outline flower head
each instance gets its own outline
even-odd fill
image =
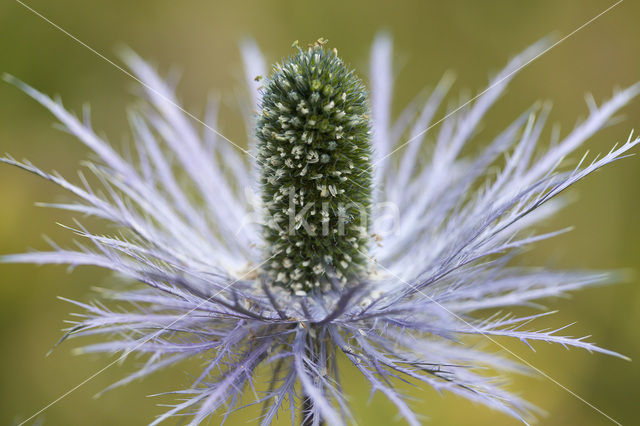
[[[264,238],[268,260],[266,267],[269,282],[286,287],[302,296],[313,289],[324,290],[329,289],[332,278],[344,286],[366,275],[371,195],[371,154],[368,104],[363,84],[337,55],[337,51],[328,52],[318,43],[305,51],[299,48],[297,54],[275,68],[264,90],[257,125],[258,151],[264,207],[267,215]]]
[[[48,179],[70,192],[77,201],[52,206],[99,218],[117,226],[117,235],[96,234],[78,224],[73,231],[86,241],[77,248],[4,256],[6,262],[61,263],[104,267],[145,285],[104,295],[108,299],[130,307],[128,311],[108,309],[109,304],[74,303],[85,311],[66,336],[105,335],[105,342],[83,347],[84,352],[139,353],[149,358],[142,368],[109,388],[114,388],[196,356],[206,363],[189,388],[174,390],[180,401],[152,422],[156,424],[175,415],[190,414],[194,426],[221,409],[225,416],[248,401],[243,391],[253,386],[258,366],[270,367],[269,388],[256,390],[255,403],[263,403],[262,424],[269,424],[282,408],[300,407],[304,424],[344,424],[351,414],[339,380],[339,353],[377,390],[390,399],[410,425],[420,421],[392,382],[398,377],[450,391],[525,421],[536,408],[500,386],[495,377],[527,370],[504,354],[489,353],[465,344],[467,336],[509,336],[531,345],[540,340],[620,356],[584,340],[526,325],[547,312],[523,316],[481,314],[484,310],[533,305],[533,301],[611,280],[610,274],[517,267],[510,261],[521,248],[559,233],[533,234],[532,227],[559,209],[563,201],[558,195],[583,177],[625,155],[640,139],[632,138],[593,161],[565,171],[562,160],[607,123],[616,112],[640,92],[639,84],[619,91],[601,105],[591,104],[588,118],[551,147],[537,146],[549,111],[536,105],[520,115],[475,156],[462,155],[480,122],[518,70],[546,47],[542,41],[515,57],[479,97],[451,108],[443,120],[434,120],[452,82],[446,75],[423,104],[410,106],[393,125],[389,115],[392,92],[390,39],[382,34],[373,44],[371,64],[371,115],[361,80],[322,41],[296,53],[274,68],[261,92],[251,91],[259,115],[247,117],[248,137],[256,157],[243,155],[215,131],[215,113],[201,129],[176,102],[172,91],[143,60],[129,52],[125,59],[143,87],[147,104],[130,116],[136,151],[135,159],[124,157],[93,131],[88,120],[80,120],[63,108],[62,104],[11,77],[5,77],[50,110],[66,128],[101,159],[88,167],[103,187],[99,191],[82,178],[79,185],[8,156],[1,160]],[[243,46],[249,86],[255,88],[254,76],[263,74],[261,55],[251,42]],[[262,192],[259,220],[248,224],[256,199],[252,187]],[[396,213],[393,232],[387,232],[386,208]]]

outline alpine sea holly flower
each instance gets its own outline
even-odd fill
[[[480,122],[518,70],[546,47],[543,41],[518,54],[475,100],[451,106],[443,121],[434,119],[452,83],[446,75],[423,104],[409,106],[393,124],[390,113],[392,91],[390,39],[382,34],[372,47],[370,84],[371,104],[357,75],[320,41],[276,65],[264,83],[253,79],[264,74],[261,55],[253,43],[245,43],[243,53],[255,114],[246,116],[251,151],[245,157],[216,131],[216,104],[211,107],[203,129],[177,105],[172,91],[145,62],[131,52],[125,56],[130,69],[143,84],[146,105],[130,114],[136,153],[126,158],[93,132],[88,119],[80,120],[63,108],[62,104],[11,77],[4,77],[50,110],[66,128],[101,158],[88,168],[99,180],[102,190],[95,190],[81,174],[80,185],[10,157],[1,160],[48,179],[72,193],[77,201],[52,206],[104,219],[118,228],[117,235],[96,234],[78,224],[73,231],[86,241],[76,248],[4,256],[3,261],[103,266],[144,285],[106,295],[105,305],[73,302],[85,312],[65,336],[106,335],[105,342],[84,347],[83,351],[147,355],[147,362],[139,370],[111,386],[109,390],[196,356],[206,363],[189,388],[175,391],[180,401],[151,423],[156,424],[175,415],[191,415],[191,424],[198,424],[220,409],[225,415],[247,403],[263,403],[262,424],[270,424],[282,407],[305,424],[344,424],[352,417],[339,380],[338,354],[342,354],[376,390],[388,397],[412,426],[420,421],[392,383],[398,377],[455,393],[526,421],[536,407],[500,387],[496,376],[528,370],[504,354],[488,353],[466,344],[468,336],[509,336],[531,345],[540,340],[617,356],[621,355],[557,331],[539,330],[528,324],[548,311],[525,316],[500,315],[486,316],[477,311],[522,306],[540,307],[533,301],[612,280],[610,274],[520,267],[510,263],[515,253],[530,244],[559,233],[533,234],[531,228],[563,206],[559,193],[592,172],[624,156],[640,139],[632,137],[603,156],[566,171],[561,161],[610,120],[616,112],[640,92],[640,84],[617,92],[600,106],[589,103],[589,116],[565,137],[549,145],[537,143],[550,110],[536,105],[520,115],[475,156],[461,154]],[[258,366],[271,368],[268,388],[253,387]],[[383,206],[398,206],[394,231],[387,233]],[[260,190],[262,220],[255,224],[255,198],[243,196]],[[131,307],[128,311],[108,309],[109,300]]]

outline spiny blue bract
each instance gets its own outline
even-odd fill
[[[257,122],[258,160],[261,170],[262,195],[266,217],[264,229],[267,262],[264,268],[269,281],[302,295],[314,289],[328,289],[333,281],[339,281],[342,285],[363,275],[367,268],[366,246],[368,237],[371,196],[370,130],[366,90],[358,77],[337,55],[337,51],[327,51],[320,43],[305,50],[298,48],[297,54],[274,66],[272,74],[266,83]]]

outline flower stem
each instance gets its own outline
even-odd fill
[[[301,417],[300,424],[302,426],[314,426],[313,405],[313,400],[307,395],[303,393],[300,412]],[[316,361],[320,355],[321,347],[318,340],[314,339],[309,335],[307,335],[306,350],[306,356],[310,359]],[[316,425],[323,426],[326,424],[321,418]],[[313,331],[319,335],[319,331],[317,329]]]

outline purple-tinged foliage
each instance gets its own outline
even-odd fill
[[[218,410],[227,414],[247,403],[263,403],[261,422],[269,425],[282,409],[291,411],[292,423],[305,397],[309,407],[305,424],[345,424],[352,418],[339,377],[338,358],[347,358],[372,387],[392,401],[409,424],[421,423],[393,382],[400,378],[446,390],[526,421],[538,409],[502,387],[499,379],[508,373],[528,373],[528,369],[508,357],[465,344],[468,336],[510,337],[534,346],[539,340],[619,356],[582,339],[566,336],[564,330],[538,330],[529,324],[546,313],[539,300],[615,279],[610,274],[517,267],[510,261],[522,248],[559,233],[536,234],[530,229],[564,205],[560,193],[586,175],[626,155],[640,140],[632,137],[605,155],[567,170],[562,161],[614,117],[615,113],[640,92],[640,84],[617,92],[600,106],[590,102],[588,117],[566,136],[549,145],[538,142],[550,109],[533,105],[476,155],[462,155],[480,122],[518,70],[547,46],[540,42],[516,57],[490,83],[490,89],[431,129],[452,82],[446,75],[423,104],[413,103],[393,123],[390,112],[392,93],[391,40],[379,35],[372,48],[370,84],[374,156],[373,241],[386,232],[385,207],[396,206],[397,229],[370,245],[371,271],[355,284],[335,284],[328,290],[300,297],[259,277],[264,258],[254,162],[208,128],[216,128],[216,103],[211,103],[205,129],[185,115],[171,89],[145,62],[131,52],[125,57],[132,72],[143,82],[145,105],[131,113],[130,120],[135,143],[135,158],[125,158],[95,133],[87,119],[77,119],[58,102],[11,77],[5,78],[49,109],[64,126],[100,158],[88,166],[102,187],[93,188],[81,174],[79,185],[7,156],[2,161],[25,169],[55,183],[73,194],[75,201],[51,206],[103,219],[118,228],[113,235],[94,234],[79,224],[71,229],[84,241],[76,248],[3,256],[2,261],[100,266],[147,285],[125,292],[105,293],[106,304],[73,303],[84,311],[67,336],[104,335],[104,342],[84,347],[82,351],[146,355],[146,364],[108,389],[114,388],[196,356],[205,363],[189,388],[175,391],[178,402],[151,424],[157,424],[175,415],[191,415],[191,424],[198,424]],[[265,74],[259,50],[250,42],[242,46],[251,99],[250,111],[261,103],[254,76]],[[543,309],[541,314],[519,317],[505,314],[479,315],[478,310],[505,310],[515,305]],[[270,375],[268,389],[255,388],[257,369]],[[254,117],[246,114],[247,138],[253,141]],[[109,301],[130,309],[109,310]]]

